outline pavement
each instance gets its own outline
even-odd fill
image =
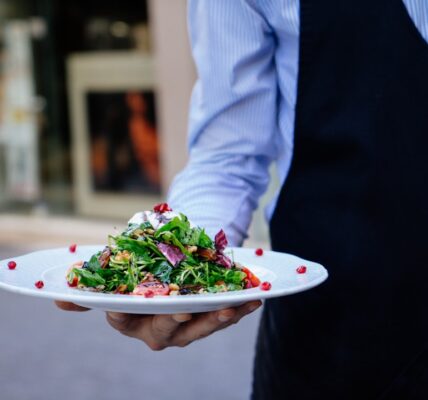
[[[251,386],[251,374],[258,321],[260,317],[260,310],[243,319],[240,323],[184,348],[171,348],[156,353],[147,348],[144,343],[121,335],[109,327],[102,312],[92,311],[81,313],[62,312],[51,301],[12,294],[0,290],[0,400],[115,400],[123,398],[136,398],[144,400],[210,399],[240,400],[249,398]],[[39,249],[65,246],[75,242],[79,244],[97,244],[105,242],[106,234],[114,231],[115,221],[80,220],[62,217],[8,215],[0,214],[0,259],[8,258]]]

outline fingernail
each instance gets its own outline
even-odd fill
[[[191,315],[187,314],[174,314],[172,318],[177,322],[181,323],[189,321],[192,317]]]
[[[259,308],[262,305],[260,304],[251,304],[248,308],[249,312],[252,312]]]
[[[218,320],[221,322],[226,322],[230,320],[231,320],[232,316],[232,315],[224,313],[220,313],[218,316]]]
[[[127,316],[121,313],[111,312],[108,313],[108,314],[110,318],[116,322],[122,322],[126,320]]]

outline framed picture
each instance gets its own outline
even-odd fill
[[[78,213],[87,215],[129,218],[133,213],[143,209],[151,208],[153,204],[160,201],[165,190],[165,186],[162,179],[162,160],[157,113],[157,96],[152,59],[150,55],[122,52],[120,53],[95,53],[73,55],[68,61],[68,69],[72,134],[72,146],[75,202]]]
[[[156,120],[154,96],[153,90],[126,90],[106,92],[89,91],[86,96],[88,113],[90,157],[90,170],[92,190],[96,193],[110,192],[119,193],[161,194],[161,185],[159,153],[159,144]]]

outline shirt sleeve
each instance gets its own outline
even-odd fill
[[[221,228],[225,230],[231,245],[242,244],[259,198],[265,191],[269,182],[269,165],[277,156],[277,96],[278,90],[274,58],[275,39],[262,15],[246,1],[236,0],[190,0],[188,7],[189,30],[193,54],[197,68],[198,78],[192,94],[189,121],[189,158],[186,168],[174,179],[169,192],[169,201],[173,208],[187,214],[196,224],[207,228],[208,233],[213,235]]]

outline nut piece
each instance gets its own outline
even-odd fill
[[[137,238],[143,234],[143,230],[142,230],[138,228],[132,232],[131,237],[133,238]]]
[[[178,291],[180,289],[179,285],[172,283],[169,284],[169,289],[172,291]]]
[[[191,253],[191,254],[196,252],[198,249],[198,247],[194,245],[190,245],[192,246],[186,246],[186,250],[190,253]]]
[[[212,261],[216,260],[217,256],[217,254],[215,250],[203,248],[199,248],[197,251],[198,255],[202,258],[208,261]]]
[[[169,292],[170,297],[171,296],[174,296],[179,295],[179,291],[177,290],[173,290]]]
[[[127,285],[123,284],[121,284],[117,287],[116,292],[117,293],[124,293],[127,289]]]
[[[120,262],[125,260],[129,260],[131,257],[131,255],[128,250],[123,250],[125,251],[121,251],[117,252],[117,253],[114,258],[116,262],[117,261]]]

